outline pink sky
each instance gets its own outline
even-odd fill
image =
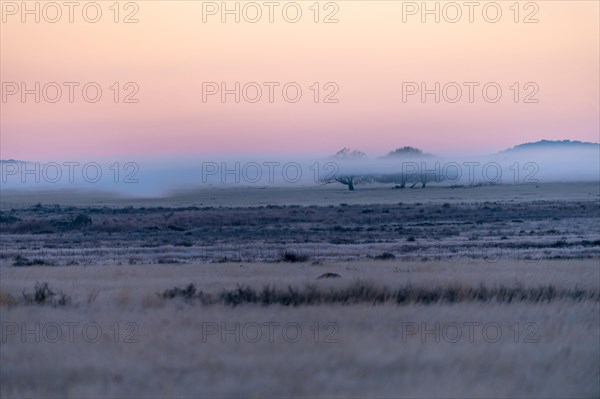
[[[68,103],[66,87],[58,103],[34,102],[31,94],[23,104],[18,93],[1,102],[1,158],[49,160],[73,157],[140,156],[208,154],[329,154],[346,145],[377,155],[408,144],[439,154],[496,151],[519,143],[544,139],[570,139],[599,142],[599,4],[592,1],[539,1],[535,15],[539,23],[514,23],[511,2],[500,2],[503,14],[499,23],[488,23],[477,10],[472,24],[464,16],[458,23],[421,21],[419,13],[402,22],[402,2],[363,2],[338,2],[337,24],[313,23],[312,2],[300,2],[304,17],[297,23],[287,23],[277,11],[274,21],[220,23],[219,14],[202,23],[202,2],[139,2],[138,24],[113,23],[112,2],[101,2],[103,15],[98,24],[87,23],[76,10],[73,24],[63,19],[57,23],[20,21],[20,15],[4,10],[1,28],[1,78],[4,90],[11,81],[33,87],[34,83],[97,82],[104,91],[101,101],[87,104],[76,89],[74,103]],[[202,82],[235,83],[260,82],[297,82],[304,92],[300,101],[288,104],[276,90],[274,103],[268,103],[264,86],[263,99],[257,103],[220,102],[217,95],[202,103]],[[446,83],[480,82],[472,104],[468,102],[466,86],[459,103],[420,101],[418,95],[402,102],[402,82]],[[113,103],[112,83],[136,82],[138,103]],[[313,102],[312,83],[336,82],[338,103]],[[504,90],[497,104],[484,101],[480,87],[494,81]],[[536,83],[538,103],[522,103],[527,81]],[[510,86],[518,81],[522,100],[515,104]],[[533,11],[520,9],[519,20]],[[320,10],[319,19],[333,10]],[[132,10],[121,10],[120,19]]]

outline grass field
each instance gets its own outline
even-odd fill
[[[577,184],[564,186],[563,197],[552,187],[540,186],[549,196],[544,201],[528,199],[527,188],[511,194],[509,185],[499,201],[497,187],[472,188],[452,192],[433,191],[429,202],[421,190],[410,190],[399,202],[291,205],[272,191],[273,206],[216,207],[157,198],[154,203],[98,203],[90,200],[53,207],[55,197],[39,204],[3,207],[0,279],[0,393],[2,397],[420,397],[561,397],[594,398],[600,396],[600,233],[597,226],[599,204],[592,185]],[[256,249],[274,245],[271,258],[263,259],[220,246],[228,241]],[[88,248],[90,253],[65,254],[64,248]],[[214,249],[197,257],[201,244]],[[346,195],[334,190],[328,195]]]
[[[433,263],[359,262],[318,266],[279,264],[145,265],[127,266],[3,268],[1,274],[3,335],[1,356],[2,397],[64,396],[69,397],[95,396],[214,397],[261,396],[510,397],[598,397],[600,311],[597,261],[546,261],[533,265],[502,262],[491,264],[452,265]],[[358,280],[375,288],[479,287],[530,288],[551,287],[557,292],[578,288],[589,296],[576,299],[553,297],[539,299],[515,297],[510,303],[493,297],[469,298],[400,304],[362,300],[350,303],[362,293],[350,291],[346,303],[287,306],[250,303],[212,305],[183,295],[165,299],[164,292],[193,283],[199,292],[216,295],[242,287],[261,289],[266,286],[285,292],[289,286],[333,292],[352,287]],[[35,281],[47,281],[51,290],[64,293],[70,300],[67,304],[24,303],[23,294],[33,293]],[[317,279],[324,273],[340,274],[341,278]]]

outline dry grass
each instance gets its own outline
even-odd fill
[[[53,307],[1,302],[2,322],[30,328],[40,322],[41,329],[54,323],[79,323],[72,342],[65,333],[56,344],[41,338],[41,342],[3,331],[0,376],[2,397],[216,397],[264,396],[293,397],[366,397],[599,397],[600,309],[598,298],[600,271],[596,261],[546,261],[534,264],[517,263],[475,264],[402,263],[379,261],[331,264],[236,264],[42,267],[0,269],[0,298],[17,297],[32,288],[32,278],[47,281],[51,290],[61,290],[74,299],[70,305]],[[82,337],[81,328],[91,322],[103,329],[99,342],[88,342]],[[301,288],[312,285],[321,298],[306,307],[286,300],[314,294]],[[260,304],[263,286],[272,287],[270,307]],[[463,336],[454,343],[445,328],[459,325]],[[500,338],[493,340],[482,331],[488,324],[500,329]],[[291,325],[302,334],[294,340],[283,334],[283,327]],[[397,304],[398,294],[409,286],[416,290],[405,292],[410,300]],[[340,274],[342,278],[317,280],[324,271]],[[201,290],[206,297],[216,299],[212,305],[197,299]],[[263,335],[255,342],[252,330],[258,324]],[[475,326],[473,340],[468,339],[467,325]],[[275,323],[273,341],[269,341],[268,328]],[[463,287],[458,297],[451,296],[454,287]],[[438,324],[439,334],[426,333]],[[489,300],[481,300],[482,285]],[[297,292],[289,291],[288,285],[299,287]],[[410,335],[406,326],[419,329]],[[593,295],[586,299],[579,296],[581,292]],[[508,301],[510,294],[523,295]],[[218,329],[213,335],[207,327]],[[240,297],[239,284],[245,287]]]
[[[39,195],[3,192],[0,219],[3,228],[0,267],[0,398],[33,397],[361,397],[461,397],[600,398],[600,280],[598,218],[598,184],[585,183],[393,190],[371,187],[351,193],[341,187],[205,190],[146,200],[56,192]],[[270,243],[279,245],[274,252],[253,257],[238,248],[265,249]],[[199,242],[218,250],[199,253]],[[59,252],[68,246],[84,250],[77,253]],[[497,258],[496,247],[509,250]],[[45,206],[30,208],[43,197]],[[490,248],[492,260],[483,256]],[[528,260],[531,248],[537,255]],[[60,302],[60,293],[70,301]]]

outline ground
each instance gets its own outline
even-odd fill
[[[54,199],[15,207],[2,198],[2,253],[0,271],[0,393],[2,397],[209,397],[272,396],[299,397],[600,397],[600,233],[598,229],[598,185],[574,184],[570,185],[483,187],[456,189],[388,190],[370,194],[377,202],[369,202],[340,190],[306,192],[307,206],[293,206],[291,191],[271,191],[269,205],[249,194],[247,206],[241,206],[237,195],[224,194],[222,209],[205,199],[163,198],[145,202],[123,199]],[[195,258],[200,242],[213,249],[229,240],[253,248],[274,244],[273,257],[265,259],[235,251],[205,252],[205,258]],[[101,242],[101,255],[67,256],[58,249],[76,241],[93,252]],[[326,273],[336,273],[340,278],[318,278]],[[332,197],[331,203],[316,200],[322,196]],[[503,249],[492,257],[486,249]],[[121,257],[113,256],[120,241]],[[314,246],[325,248],[315,257]],[[89,215],[91,224],[77,215]],[[192,245],[172,245],[180,240]],[[143,248],[144,242],[158,245]]]

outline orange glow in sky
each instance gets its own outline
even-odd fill
[[[60,20],[56,8],[45,2],[2,2],[1,47],[1,158],[42,159],[123,155],[143,156],[240,153],[249,154],[328,154],[346,146],[380,154],[407,144],[431,152],[449,154],[468,151],[493,152],[524,142],[545,139],[569,139],[598,142],[599,132],[599,2],[587,1],[498,2],[502,17],[494,23],[496,9],[482,1],[472,11],[470,23],[468,9],[461,1],[458,9],[447,2],[426,2],[434,14],[423,14],[422,2],[357,1],[319,2],[275,2],[269,23],[269,8],[262,2],[226,2],[229,10],[239,9],[239,15],[222,13],[223,2],[182,1],[98,2],[102,17],[93,24],[96,9],[81,2],[72,11],[73,22],[69,22],[69,9],[59,1]],[[222,97],[222,82],[232,92]],[[26,3],[33,14],[23,13],[22,5]],[[295,23],[296,12],[300,8],[302,16]],[[97,87],[103,92],[96,103]]]

